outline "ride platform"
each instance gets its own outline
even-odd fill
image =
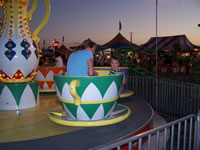
[[[60,103],[55,94],[44,94],[40,96],[40,105],[34,108],[21,110],[20,115],[17,115],[16,111],[0,111],[0,145],[2,149],[10,149],[14,150],[16,149],[25,150],[46,149],[50,150],[61,149],[65,149],[69,148],[74,150],[83,149],[89,149],[109,142],[114,141],[135,135],[139,133],[143,132],[152,128],[152,125],[154,112],[150,105],[149,105],[143,101],[137,99],[133,96],[128,97],[119,99],[118,103],[122,106],[128,107],[130,109],[131,113],[129,117],[123,121],[118,123],[104,126],[96,127],[77,127],[61,125],[53,122],[48,118],[48,112],[58,112],[62,113],[63,109]]]

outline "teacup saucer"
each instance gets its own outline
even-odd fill
[[[84,127],[101,126],[109,125],[117,123],[122,121],[128,118],[131,113],[130,109],[126,106],[119,104],[117,104],[114,110],[110,115],[109,117],[103,120],[90,121],[86,121],[74,120],[68,117],[67,117],[65,112],[61,113],[54,112],[50,112],[48,115],[49,119],[54,122],[62,125],[73,126]]]
[[[133,95],[133,91],[129,90],[123,89],[120,94],[120,98],[123,98],[128,97],[132,95]]]

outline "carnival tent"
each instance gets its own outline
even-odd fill
[[[192,50],[196,48],[199,48],[199,46],[197,46],[191,43],[189,39],[184,35],[177,35],[173,36],[169,36],[157,37],[157,49],[160,50],[164,50],[177,51],[181,51]],[[156,49],[156,37],[151,37],[147,42],[141,45],[141,46],[145,48]]]
[[[115,48],[126,47],[139,47],[138,45],[134,44],[129,41],[120,33],[118,33],[113,39],[103,45],[98,46],[97,48],[98,50],[102,50],[110,48],[117,49]]]

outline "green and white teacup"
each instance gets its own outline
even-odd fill
[[[96,120],[100,120],[104,119],[110,115],[110,114],[114,109],[120,94],[120,89],[123,79],[123,74],[109,76],[111,75],[105,75],[105,70],[104,73],[99,73],[99,74],[104,76],[87,76],[81,77],[69,76],[55,75],[54,78],[56,85],[57,97],[58,95],[59,99],[62,103],[64,108],[67,113],[67,117],[68,117],[73,120],[82,120],[87,121]]]

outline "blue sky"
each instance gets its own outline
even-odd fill
[[[68,46],[75,45],[88,38],[90,38],[98,44],[104,44],[113,38],[119,31],[119,20],[121,21],[122,25],[121,33],[129,40],[130,39],[129,32],[133,32],[133,42],[137,44],[143,44],[151,37],[156,35],[155,31],[156,27],[156,0],[50,0],[51,6],[51,15],[47,24],[39,34],[41,41],[41,46],[44,39],[47,45],[54,39],[62,40],[62,36],[66,37],[64,45]],[[200,45],[200,27],[197,26],[200,24],[200,0],[158,0],[158,36],[168,36],[181,34],[185,34],[193,44]],[[43,17],[45,8],[42,0],[40,0],[37,10],[33,17],[34,17],[32,22],[30,22],[32,32],[39,23]],[[31,4],[32,0],[30,0],[30,6]]]

